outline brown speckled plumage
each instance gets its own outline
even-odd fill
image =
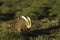
[[[12,23],[11,26],[12,29],[17,32],[26,31],[27,29],[25,22],[26,21],[21,18],[15,18]]]

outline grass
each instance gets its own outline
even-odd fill
[[[53,39],[58,40],[60,39],[60,24],[59,26],[60,22],[59,19],[60,21],[60,1],[58,0],[0,0],[0,40],[28,40],[26,39],[31,40],[55,40]],[[10,30],[12,29],[8,27],[8,23],[9,25],[12,19],[13,20],[15,17],[20,16],[22,15],[27,16],[29,16],[31,18],[32,22],[32,26],[30,30],[26,32],[21,33],[17,32],[15,32],[14,30]]]

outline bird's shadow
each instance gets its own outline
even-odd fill
[[[31,37],[33,38],[38,36],[39,35],[49,35],[55,32],[51,32],[52,30],[57,31],[55,30],[60,29],[60,26],[53,26],[55,27],[51,27],[44,29],[36,29],[31,31],[25,32],[20,33],[22,34],[22,36],[26,37],[24,38],[29,40],[30,36]]]

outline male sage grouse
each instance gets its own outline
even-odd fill
[[[30,17],[26,16],[28,17],[23,16],[15,18],[9,27],[10,27],[17,32],[27,31],[27,30],[31,28],[31,21]]]

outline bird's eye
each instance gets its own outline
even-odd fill
[[[23,29],[20,30],[23,31]]]

